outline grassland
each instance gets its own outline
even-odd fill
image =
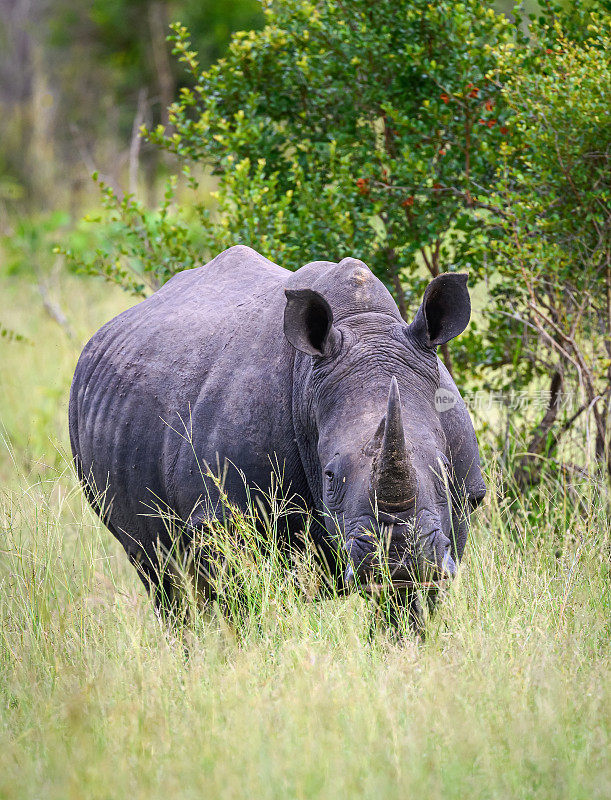
[[[183,640],[165,634],[121,549],[85,505],[67,460],[66,396],[80,341],[130,300],[97,284],[65,277],[57,287],[78,336],[74,343],[43,311],[35,291],[24,280],[2,279],[3,323],[29,338],[34,344],[0,342],[0,414],[3,437],[0,454],[0,798],[364,798],[608,798],[611,794],[609,723],[611,717],[609,548],[611,543],[607,489],[592,477],[571,485],[545,484],[532,494],[510,500],[504,491],[493,453],[485,454],[490,497],[475,519],[468,553],[458,579],[429,623],[426,642],[395,643],[382,633],[368,640],[370,612],[362,598],[314,603],[303,601],[280,576],[263,594],[261,617],[238,635],[217,617],[198,619]]]

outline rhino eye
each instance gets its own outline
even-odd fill
[[[327,469],[324,473],[325,477],[326,478],[329,483],[333,480],[335,476],[332,470]]]

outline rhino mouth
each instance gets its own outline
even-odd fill
[[[415,591],[420,590],[428,592],[435,592],[447,589],[451,582],[451,579],[441,578],[434,581],[392,580],[390,584],[371,582],[362,587],[362,591],[369,596],[376,597],[388,590],[395,591],[407,590]]]
[[[395,524],[381,524],[377,534],[370,530],[361,528],[359,532],[348,536],[344,544],[344,551],[347,558],[347,564],[344,576],[345,585],[349,588],[359,589],[371,594],[385,589],[409,589],[438,590],[447,587],[454,577],[456,568],[448,550],[447,557],[435,562],[425,558],[419,550],[418,540],[412,528],[397,520]],[[438,532],[433,530],[424,538],[435,538]]]
[[[388,590],[414,590],[437,591],[445,589],[450,585],[452,578],[440,577],[428,580],[417,578],[399,569],[386,580],[374,574],[367,576],[364,581],[359,581],[350,563],[345,570],[345,583],[350,588],[359,589],[369,595],[374,596]]]

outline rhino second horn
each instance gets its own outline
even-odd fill
[[[416,482],[413,468],[410,462],[405,440],[399,390],[396,378],[392,376],[385,419],[384,434],[378,457],[375,459],[372,485],[377,497],[378,504],[384,508],[397,509],[404,508],[412,501],[416,494]]]

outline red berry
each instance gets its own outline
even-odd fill
[[[414,196],[410,196],[404,200],[401,204],[404,207],[409,207],[413,206],[414,200]]]
[[[493,128],[496,123],[496,120],[492,119],[493,120],[489,120],[487,124],[489,128]]]

